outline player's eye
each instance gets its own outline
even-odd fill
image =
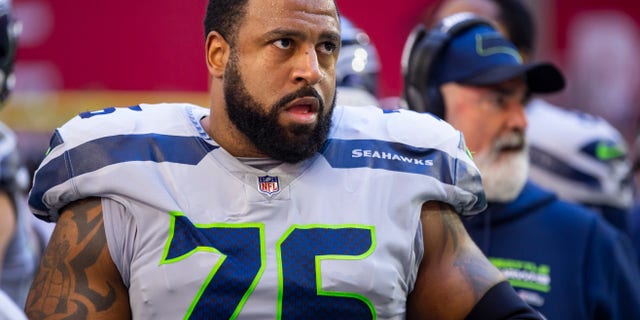
[[[292,41],[291,39],[283,38],[285,39],[281,39],[277,40],[274,42],[272,43],[277,47],[283,49],[289,49],[292,45]]]
[[[321,50],[326,53],[328,54],[332,54],[337,50],[338,46],[336,43],[329,41],[328,41],[321,44]]]

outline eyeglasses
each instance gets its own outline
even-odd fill
[[[523,91],[520,87],[494,86],[483,86],[481,87],[474,87],[480,90],[481,97],[480,100],[482,103],[486,103],[493,107],[500,109],[507,109],[510,105],[517,104],[524,106],[530,100],[531,95],[527,89]]]

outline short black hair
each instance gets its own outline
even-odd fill
[[[534,54],[535,44],[537,33],[536,26],[533,15],[530,8],[521,0],[492,0],[498,5],[500,10],[498,20],[506,29],[509,35],[509,40],[520,50],[530,55]]]
[[[211,31],[216,31],[221,34],[224,39],[229,43],[233,43],[236,39],[240,23],[243,21],[246,14],[246,7],[249,0],[208,0],[208,3],[204,20],[204,32],[205,40]],[[335,0],[333,0],[337,15],[340,16]]]
[[[228,42],[233,43],[236,39],[240,23],[243,21],[246,13],[246,6],[249,0],[209,0],[208,3],[203,24],[204,24],[205,39],[211,31],[216,31],[221,34],[224,39]]]

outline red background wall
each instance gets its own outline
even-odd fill
[[[160,90],[193,91],[206,90],[206,72],[204,64],[204,37],[202,29],[202,22],[206,0],[166,0],[144,1],[113,0],[109,1],[47,0],[14,0],[18,16],[23,22],[26,36],[36,33],[45,33],[44,37],[33,43],[22,43],[19,52],[20,65],[27,75],[20,78],[20,88],[84,89],[133,90]],[[342,12],[370,33],[383,60],[383,95],[394,93],[400,89],[400,80],[398,63],[404,39],[424,8],[431,1],[405,0],[394,4],[395,8],[388,8],[388,0],[338,0]],[[36,76],[38,66],[28,65],[45,62],[52,62],[44,73],[55,73],[47,83],[36,84],[44,80],[42,76]],[[50,11],[49,15],[42,17],[42,11]]]
[[[202,21],[206,0],[121,0],[99,1],[57,0],[13,0],[17,15],[24,25],[23,38],[19,49],[18,90],[75,90],[79,89],[201,91],[206,91],[206,72],[204,64]],[[368,31],[382,58],[381,96],[398,95],[401,87],[399,64],[402,47],[406,36],[433,0],[337,0],[343,14]],[[549,34],[543,35],[550,40],[547,55],[563,64],[562,52],[567,41],[566,29],[574,16],[582,11],[596,9],[619,9],[627,12],[638,21],[640,10],[633,0],[533,0],[542,14],[543,27],[547,27]]]

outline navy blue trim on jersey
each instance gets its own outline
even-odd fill
[[[325,145],[322,153],[332,167],[337,168],[359,168],[364,167],[419,174],[430,176],[447,184],[456,184],[456,165],[467,165],[441,150],[430,148],[421,148],[400,143],[377,140],[349,140],[329,139]],[[469,172],[469,168],[464,168],[463,172]]]
[[[49,149],[51,150],[64,142],[59,132],[60,131],[56,129],[52,135],[49,142]]]
[[[139,135],[122,135],[105,137],[87,142],[67,151],[59,157],[50,160],[46,165],[39,169],[36,173],[34,186],[29,197],[29,205],[38,210],[47,211],[46,205],[41,201],[45,191],[74,177],[101,169],[107,166],[119,163],[135,161],[170,162],[191,165],[195,165],[201,161],[207,153],[220,147],[205,142],[202,138],[190,136],[174,136],[155,134],[143,134]]]

